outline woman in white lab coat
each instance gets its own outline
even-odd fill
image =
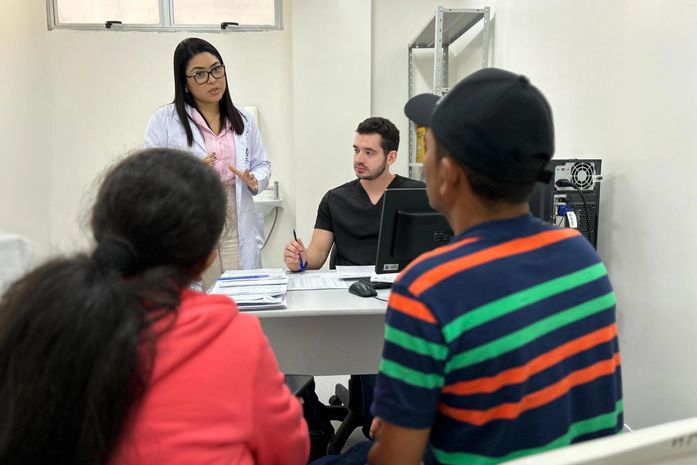
[[[204,289],[208,288],[221,273],[228,269],[249,269],[262,267],[260,254],[263,243],[263,216],[254,209],[253,196],[268,186],[271,168],[257,125],[248,112],[234,105],[230,96],[225,68],[221,55],[209,42],[196,38],[187,38],[178,45],[174,54],[174,70],[175,92],[174,101],[157,111],[149,121],[145,136],[144,147],[166,147],[187,150],[212,165],[219,174],[228,192],[227,220],[218,248],[218,258],[203,276]]]

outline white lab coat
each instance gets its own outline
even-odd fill
[[[239,180],[235,183],[240,255],[239,259],[240,269],[261,268],[261,250],[264,239],[263,214],[255,210],[253,199],[254,192]],[[202,160],[207,154],[202,135],[194,123],[190,121],[193,134],[193,142],[191,147],[187,146],[186,132],[176,112],[174,104],[168,104],[156,112],[151,118],[147,126],[144,143],[144,148],[160,147],[173,148],[191,152]],[[259,183],[258,192],[264,190],[268,185],[271,174],[271,164],[265,151],[258,127],[249,113],[236,106],[243,116],[245,128],[242,135],[235,134],[236,156],[236,168],[242,171],[249,169],[255,176]],[[191,114],[192,108],[187,105],[187,112]]]

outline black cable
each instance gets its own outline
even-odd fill
[[[388,299],[384,299],[377,296],[374,296],[375,299],[385,302],[388,302]]]
[[[556,187],[572,187],[577,191],[581,198],[583,203],[586,220],[588,228],[589,239],[591,243],[594,247],[597,247],[597,232],[596,228],[597,222],[597,215],[595,215],[593,219],[589,214],[589,211],[587,205],[586,200],[579,186],[569,180],[565,179],[560,179],[555,182]]]
[[[274,208],[275,212],[273,222],[265,241],[264,242],[261,248],[261,250],[263,250],[267,244],[275,227],[278,215],[279,206]]]

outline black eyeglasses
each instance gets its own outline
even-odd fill
[[[218,65],[207,71],[199,71],[195,72],[191,75],[184,75],[188,78],[193,78],[197,84],[201,85],[205,84],[210,80],[210,76],[212,76],[216,79],[222,79],[225,75],[225,65]]]

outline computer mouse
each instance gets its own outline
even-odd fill
[[[378,296],[374,286],[368,281],[363,280],[359,280],[349,286],[349,292],[358,296],[363,297],[371,297]]]

